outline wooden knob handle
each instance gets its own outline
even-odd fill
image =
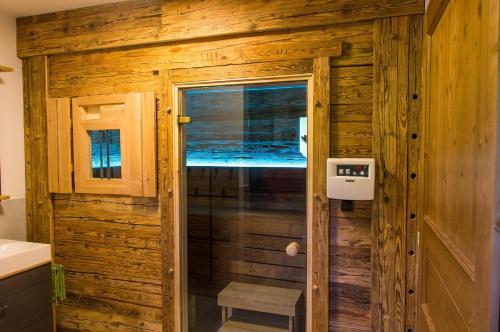
[[[287,255],[292,257],[297,255],[298,252],[300,248],[300,244],[296,242],[292,242],[286,247],[286,251]]]

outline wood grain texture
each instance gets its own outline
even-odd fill
[[[407,176],[408,153],[407,149],[408,131],[408,96],[409,64],[408,60],[409,48],[409,17],[380,19],[375,21],[374,40],[374,105],[373,128],[373,152],[376,163],[376,194],[374,205],[372,224],[373,239],[372,256],[372,323],[374,329],[386,331],[405,331],[406,272],[406,218],[408,181]]]
[[[163,331],[170,332],[175,331],[177,311],[175,307],[180,305],[176,300],[176,290],[174,280],[174,275],[176,267],[174,257],[174,251],[172,245],[174,242],[174,216],[173,183],[173,134],[172,101],[171,72],[168,70],[160,70],[158,86],[160,94],[159,102],[158,123],[158,169],[159,191],[161,218],[161,237],[162,259],[162,299],[163,303],[162,312]]]
[[[412,290],[414,295],[406,296],[406,328],[416,330],[417,320],[417,287],[418,283],[417,278],[418,264],[418,238],[417,219],[412,216],[417,214],[419,206],[419,198],[418,194],[419,184],[423,175],[419,167],[421,135],[420,115],[422,111],[422,75],[423,25],[423,17],[420,15],[410,16],[409,29],[409,76],[408,99],[408,130],[407,134],[408,146],[408,172],[407,176],[408,186],[406,224],[406,272],[406,290],[407,294]],[[416,174],[417,178],[412,178],[412,173]]]
[[[330,201],[330,266],[330,316],[329,331],[351,331],[355,332],[370,331],[371,322],[370,307],[371,272],[371,227],[372,201],[354,203],[354,212],[343,212],[340,208],[340,201]],[[331,96],[330,157],[372,157],[373,64],[372,43],[367,48],[370,55],[367,61],[357,66],[353,66],[349,63],[338,63],[337,59],[332,59],[331,86],[332,91]]]
[[[47,56],[39,56],[23,60],[24,120],[25,138],[26,180],[27,231],[27,241],[47,243],[52,243],[52,205],[48,181],[48,152],[46,100],[48,91],[47,84]]]
[[[259,0],[250,2],[239,0],[195,0],[191,1],[173,0],[162,0],[162,16],[163,30],[171,39],[176,40],[207,37],[243,33],[308,27],[338,23],[352,22],[384,17],[422,13],[424,9],[422,1],[412,0],[397,1],[391,0],[377,1],[355,0],[334,1],[314,0],[310,1],[266,0]]]
[[[371,156],[372,91],[366,86],[372,84],[373,42],[373,25],[370,21],[327,28],[281,34],[271,34],[267,37],[239,37],[227,41],[159,46],[79,54],[64,54],[51,56],[50,92],[52,96],[69,96],[92,95],[104,93],[122,93],[154,89],[159,100],[158,121],[159,186],[163,215],[162,236],[165,252],[163,270],[163,310],[164,328],[169,329],[173,320],[173,280],[169,270],[173,265],[173,257],[169,256],[173,233],[173,220],[168,215],[172,208],[169,202],[171,195],[168,191],[172,172],[167,151],[171,133],[168,109],[168,88],[159,86],[167,81],[163,69],[157,77],[152,70],[159,68],[194,67],[202,69],[203,75],[212,72],[228,78],[241,76],[240,71],[251,72],[253,57],[240,57],[241,51],[245,54],[258,43],[263,42],[270,47],[279,47],[281,51],[269,52],[269,57],[261,57],[267,62],[259,64],[261,74],[264,67],[269,76],[289,69],[306,72],[312,70],[312,63],[306,57],[338,52],[333,47],[337,40],[343,40],[343,56],[331,58],[331,114],[330,155],[339,157],[358,156]],[[334,331],[357,328],[360,332],[370,327],[369,300],[369,254],[371,206],[356,203],[356,212],[348,216],[352,221],[348,224],[337,224],[334,216],[331,223],[330,252],[331,257],[330,292],[330,329]],[[222,280],[238,280],[244,282],[263,282],[262,278],[251,276],[240,276],[219,271],[216,277]],[[249,64],[237,66],[224,66],[224,72],[212,67],[216,65]],[[194,78],[197,70],[186,68],[185,73]],[[287,283],[288,287],[301,287],[299,283]],[[277,61],[281,59],[305,59],[289,61]],[[358,249],[358,242],[363,244],[364,248]],[[287,63],[295,64],[292,69]],[[355,237],[361,240],[350,241]]]
[[[37,16],[18,18],[18,56],[23,57],[44,54],[52,54],[103,49],[168,42],[198,38],[264,32],[361,21],[368,21],[376,18],[420,13],[424,12],[423,0],[393,0],[375,1],[371,0],[341,1],[332,1],[316,0],[312,1],[260,0],[256,2],[211,0],[212,1],[168,1],[163,7],[163,14],[160,0],[135,0]],[[167,24],[161,24],[163,15]]]
[[[55,261],[65,266],[68,299],[57,308],[58,328],[64,330],[113,331],[161,331],[162,322],[161,311],[162,306],[161,289],[161,234],[158,199],[137,198],[74,194],[70,195],[56,194],[54,201],[55,245]]]
[[[450,0],[446,8],[434,24],[435,28],[427,37],[425,43],[425,105],[423,117],[425,131],[421,167],[426,174],[422,185],[419,223],[422,258],[419,264],[419,326],[430,331],[498,331],[498,323],[500,283],[500,269],[498,262],[500,234],[493,229],[499,212],[498,191],[498,67],[499,1],[480,0],[470,1]],[[432,16],[427,16],[426,20],[434,20]]]
[[[437,26],[449,3],[449,0],[433,0],[430,1],[426,11],[426,34],[432,35]]]
[[[48,167],[48,176],[49,192],[54,193],[71,193],[73,189],[72,186],[72,172],[71,131],[71,104],[69,98],[48,98],[47,103],[47,126],[48,148],[48,160],[50,160]]]
[[[308,261],[308,283],[312,288],[308,287],[307,299],[312,302],[307,308],[309,317],[315,317],[306,321],[308,331],[329,331],[329,308],[328,304],[329,296],[329,271],[328,267],[329,219],[328,199],[326,193],[326,166],[325,161],[329,156],[330,136],[330,76],[330,58],[324,57],[314,59],[313,70],[313,77],[314,81],[312,118],[309,116],[308,136],[310,140],[308,174],[308,216],[308,249],[310,257]]]
[[[197,40],[189,42],[156,44],[167,40],[158,32],[167,27],[161,26],[160,2],[155,0],[141,1],[114,4],[66,12],[19,19],[20,55],[25,56],[36,54],[57,54],[50,57],[50,97],[65,97],[154,90],[159,102],[158,119],[159,189],[161,197],[162,223],[162,313],[164,329],[169,331],[173,317],[173,285],[169,270],[173,265],[173,257],[169,256],[173,231],[171,179],[171,145],[172,130],[168,110],[168,89],[155,71],[164,69],[224,66],[230,71],[230,65],[267,62],[270,76],[277,69],[276,62],[300,60],[335,55],[342,55],[331,59],[330,128],[330,156],[371,157],[373,91],[370,87],[373,83],[373,22],[366,15],[369,10],[384,12],[384,8],[377,6],[391,3],[397,6],[404,2],[386,1],[364,1],[366,7],[341,12],[342,18],[363,16],[363,22],[347,23],[331,20],[322,27],[262,32]],[[330,229],[330,331],[365,331],[370,329],[370,267],[369,253],[371,208],[369,204],[357,203],[354,213],[340,212],[336,202],[332,202]],[[122,329],[131,321],[121,313],[131,313],[136,305],[113,300],[108,303],[93,296],[88,296],[73,283],[74,292],[59,318],[68,329],[76,329],[81,320],[89,330],[98,331],[114,328],[106,317],[119,321]],[[92,206],[103,214],[113,213],[118,220],[125,223],[139,217],[145,224],[157,222],[152,211],[134,210],[132,217],[120,209],[107,210]],[[156,322],[157,310],[150,311],[155,319],[141,310],[138,316]],[[121,198],[99,197],[95,199],[120,202]],[[106,284],[112,289],[120,287],[115,279]],[[319,19],[319,15],[310,14],[305,20]],[[385,15],[401,15],[403,12],[385,12]],[[244,282],[253,282],[255,276],[248,276]],[[91,281],[79,279],[81,286]],[[103,264],[98,268],[105,272],[107,267]],[[147,323],[145,329],[156,329]],[[98,260],[103,256],[93,252]],[[92,219],[106,218],[95,215]],[[298,16],[295,21],[304,22]]]

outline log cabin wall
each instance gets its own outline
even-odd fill
[[[411,176],[412,159],[418,146],[410,136],[418,131],[419,73],[421,18],[424,8],[423,1],[339,1],[326,7],[312,6],[301,19],[294,18],[294,8],[289,8],[270,24],[239,25],[226,22],[227,30],[198,31],[200,16],[185,14],[184,10],[162,9],[157,0],[141,0],[18,19],[18,54],[24,58],[27,173],[28,226],[30,239],[53,243],[56,262],[64,264],[67,272],[68,301],[56,307],[59,330],[119,331],[155,331],[170,330],[171,309],[162,304],[171,291],[162,281],[162,243],[170,235],[162,233],[161,209],[165,209],[162,193],[159,199],[134,198],[102,195],[49,194],[46,188],[45,97],[67,97],[143,91],[154,91],[158,101],[162,98],[162,85],[158,70],[266,62],[313,58],[335,54],[342,48],[342,56],[331,58],[331,157],[376,157],[379,180],[376,200],[372,202],[356,202],[354,212],[342,212],[338,201],[330,201],[330,308],[329,331],[400,331],[414,328],[414,303],[407,291],[413,287],[416,258],[406,253],[417,244],[411,221],[414,187]],[[165,109],[157,108],[159,150],[170,134],[164,131]],[[277,5],[268,7],[270,13],[290,2],[274,0]],[[159,187],[164,189],[165,175],[160,166]],[[254,9],[242,5],[243,14]],[[170,6],[182,6],[181,2],[171,1]]]

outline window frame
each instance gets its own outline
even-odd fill
[[[82,193],[115,194],[140,196],[142,189],[142,171],[141,158],[131,158],[135,152],[142,157],[141,146],[141,97],[139,93],[131,93],[129,94],[121,94],[81,97],[72,99],[73,123],[74,166],[75,192]],[[92,177],[91,143],[88,131],[95,130],[112,130],[120,130],[121,170],[121,178],[101,179]],[[123,104],[123,109],[113,114],[113,111],[107,111],[112,118],[86,119],[86,108],[94,106],[101,107],[107,105],[119,105]]]

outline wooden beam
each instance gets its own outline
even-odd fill
[[[419,165],[419,153],[421,138],[420,114],[422,109],[422,69],[423,27],[423,15],[410,16],[409,29],[410,27],[409,44],[410,49],[409,56],[409,72],[408,113],[407,123],[408,129],[407,137],[408,145],[408,168],[407,177],[408,187],[406,223],[407,234],[406,235],[406,245],[407,249],[406,254],[407,259],[406,264],[406,290],[407,294],[412,290],[414,295],[406,297],[406,330],[416,331],[417,295],[416,289],[417,285],[417,258],[418,246],[417,221],[416,216],[419,204],[418,197],[418,188],[420,176]],[[412,174],[416,174],[418,178],[412,178]]]
[[[405,331],[406,269],[406,224],[408,180],[407,173],[408,155],[407,151],[408,123],[408,94],[409,64],[408,60],[409,48],[409,17],[404,17],[375,20],[374,39],[374,90],[373,127],[373,154],[376,161],[376,176],[377,182],[372,221],[372,314],[372,327],[379,331]]]
[[[309,216],[308,221],[308,249],[310,256],[308,263],[308,290],[307,299],[312,302],[308,309],[308,317],[314,317],[307,321],[307,331],[325,332],[329,330],[329,209],[329,200],[326,193],[326,161],[329,155],[330,128],[330,59],[326,57],[314,59],[313,70],[313,107],[312,120],[310,117],[309,135],[311,139],[310,146],[310,153],[308,169],[308,189],[310,193],[308,197]]]
[[[26,170],[26,200],[27,222],[27,241],[46,243],[52,243],[52,198],[49,193],[48,176],[47,114],[46,110],[47,100],[47,68],[48,62],[46,56],[37,56],[23,60],[24,107],[25,148]]]
[[[177,40],[234,34],[300,28],[367,20],[384,17],[422,13],[424,9],[424,2],[416,0],[383,0],[375,2],[360,0],[327,1],[321,0],[298,1],[282,0],[228,1],[220,0],[162,0],[162,22],[165,26],[164,32],[172,39]]]
[[[161,0],[134,0],[43,15],[19,18],[17,22],[18,56],[23,57],[44,54],[53,54],[141,45],[209,37],[292,29],[370,20],[377,18],[420,13],[424,13],[424,2],[420,0],[391,0],[373,1],[361,0],[325,1],[321,0],[303,1],[274,0],[270,1],[259,0],[254,2],[213,0],[207,1],[169,1],[162,9]]]
[[[172,107],[171,78],[169,70],[161,70],[157,91],[161,91],[161,96],[159,100],[159,110],[157,114],[158,160],[158,181],[161,217],[161,237],[162,259],[162,310],[163,332],[173,332],[175,327],[176,314],[175,309],[175,297],[174,268],[180,268],[174,265],[174,224],[173,169],[174,165],[173,144],[173,130]]]

